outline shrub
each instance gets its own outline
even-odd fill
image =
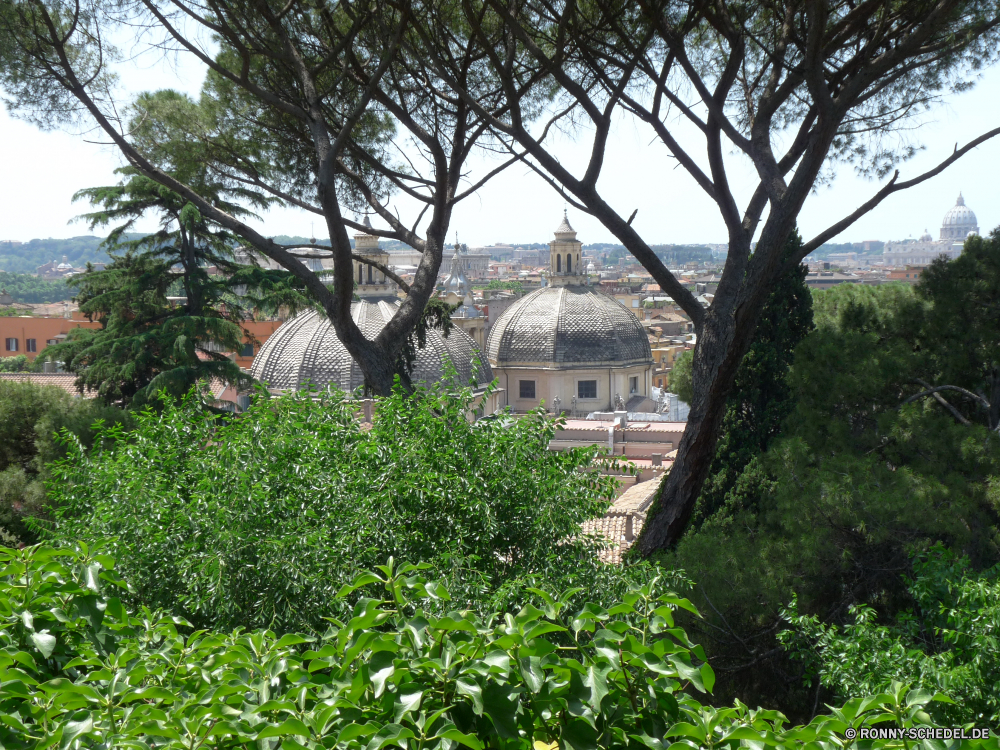
[[[14,544],[34,541],[34,534],[26,524],[26,519],[44,517],[47,511],[47,498],[43,485],[46,474],[46,464],[66,455],[66,442],[56,436],[65,430],[86,446],[93,444],[96,422],[123,423],[128,419],[125,413],[113,407],[102,406],[90,400],[75,398],[61,389],[50,386],[39,386],[32,383],[0,380],[0,532],[0,544]]]
[[[442,391],[423,391],[409,397],[399,391],[378,403],[370,430],[356,419],[357,404],[341,393],[260,397],[239,417],[218,417],[193,394],[178,405],[166,402],[161,413],[143,413],[130,433],[116,428],[105,432],[110,447],[89,455],[79,450],[58,468],[52,491],[59,507],[54,537],[66,541],[111,538],[111,550],[135,590],[131,602],[171,610],[200,625],[321,629],[323,615],[336,611],[335,593],[358,574],[390,557],[432,563],[436,576],[445,580],[462,606],[511,608],[525,584],[582,585],[599,592],[620,584],[621,573],[598,562],[594,542],[579,537],[581,522],[604,513],[614,493],[615,481],[590,469],[596,450],[548,451],[557,424],[539,411],[519,419],[470,422],[471,393],[451,397]]]
[[[926,705],[937,696],[896,685],[887,693],[852,701],[805,726],[790,727],[779,713],[736,706],[716,710],[691,696],[711,690],[713,675],[702,654],[673,623],[677,608],[692,610],[691,603],[650,583],[631,592],[610,610],[590,603],[578,609],[566,606],[571,591],[555,597],[538,590],[536,603],[503,618],[462,611],[434,614],[449,595],[441,584],[423,579],[421,566],[388,564],[362,575],[340,593],[364,590],[350,614],[318,637],[260,631],[194,631],[182,620],[146,611],[134,614],[103,591],[122,586],[110,558],[81,546],[78,550],[43,548],[0,552],[0,739],[4,748],[222,748],[379,750],[391,746],[424,750],[562,748],[566,750],[773,747],[797,749],[844,746],[844,731],[874,726],[927,727]],[[904,740],[861,742],[865,748],[904,747]],[[964,742],[963,747],[997,747],[995,740]]]
[[[997,648],[997,638],[1000,633],[1000,567],[978,574],[969,569],[968,560],[954,555],[941,545],[914,561],[914,575],[909,587],[915,606],[891,619],[887,624],[879,624],[876,611],[862,604],[851,609],[854,622],[841,627],[823,624],[816,616],[800,616],[794,604],[785,616],[796,628],[781,634],[794,653],[819,672],[819,679],[840,696],[885,690],[895,680],[904,680],[926,690],[948,692],[956,702],[937,706],[936,718],[953,725],[967,722],[996,726],[1000,719],[1000,652]]]

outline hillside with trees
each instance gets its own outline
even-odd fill
[[[71,299],[77,292],[77,286],[73,284],[68,284],[64,281],[48,281],[26,273],[11,273],[0,271],[0,289],[6,289],[16,303],[31,304],[46,304]]]
[[[82,267],[88,262],[107,262],[108,256],[100,246],[104,238],[87,235],[62,239],[33,239],[22,243],[0,242],[0,271],[18,274],[34,274],[37,268],[54,260],[58,262],[65,256],[70,264],[76,267]]]

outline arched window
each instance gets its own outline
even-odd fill
[[[569,254],[567,254],[567,273],[570,273],[572,269],[572,256]]]
[[[561,255],[557,254],[556,258],[557,262],[557,266],[556,270],[557,272],[561,272]]]

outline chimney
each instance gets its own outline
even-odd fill
[[[631,542],[634,540],[634,514],[631,510],[626,513],[625,526],[625,537],[626,541]]]

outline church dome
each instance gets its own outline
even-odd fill
[[[301,390],[311,385],[320,388],[335,387],[349,392],[364,384],[363,373],[337,336],[334,327],[325,316],[312,309],[299,314],[282,325],[268,338],[254,360],[251,375],[269,387],[278,389]],[[445,363],[450,361],[457,373],[458,385],[465,386],[473,375],[473,358],[478,355],[482,359],[476,375],[477,386],[484,387],[493,379],[492,370],[473,339],[456,326],[451,329],[447,338],[437,328],[427,331],[425,348],[417,350],[412,376],[414,384],[429,385],[444,379]],[[353,319],[367,338],[374,339],[398,309],[399,301],[391,299],[363,300],[352,304]]]
[[[513,304],[503,313],[490,330],[487,346],[488,359],[497,367],[525,365],[548,367],[630,366],[653,363],[647,335],[637,317],[612,298],[584,286],[548,286],[532,292]]]
[[[964,240],[970,232],[978,232],[977,218],[974,212],[966,205],[963,197],[960,192],[955,205],[947,211],[943,218],[940,239],[950,239]]]

